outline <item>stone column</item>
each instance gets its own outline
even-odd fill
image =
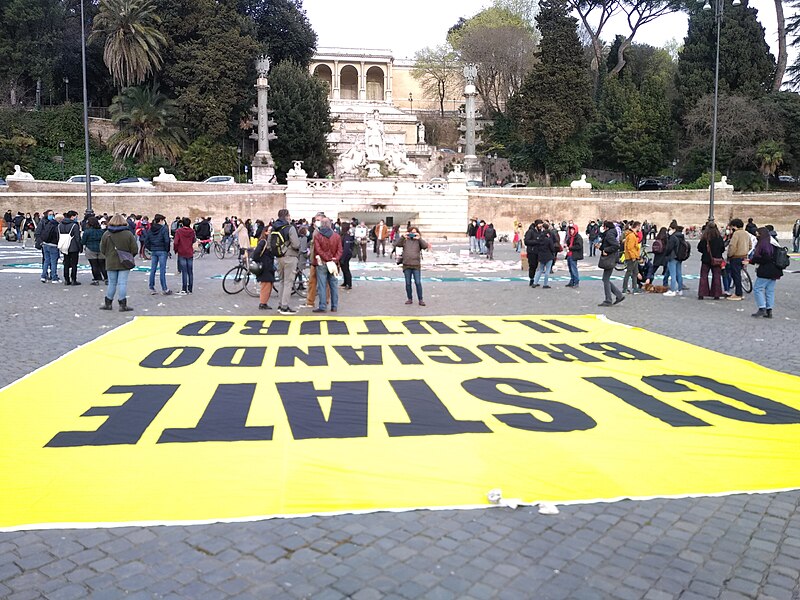
[[[477,76],[477,66],[473,64],[467,64],[464,68],[464,75],[466,82],[464,94],[466,100],[465,105],[465,125],[466,129],[465,136],[465,155],[464,164],[466,175],[469,180],[477,180],[482,181],[483,177],[481,165],[476,154],[476,115],[475,100],[477,95],[477,91],[474,83]]]
[[[334,67],[332,79],[332,84],[333,88],[332,93],[332,100],[340,100],[340,77],[339,64],[338,60],[334,60]]]
[[[387,83],[385,89],[385,99],[387,103],[392,104],[393,100],[393,59],[390,59],[387,66]]]
[[[257,105],[258,111],[258,150],[254,157],[252,165],[252,177],[253,183],[270,183],[275,174],[274,161],[269,150],[269,141],[270,137],[269,128],[276,124],[269,118],[268,109],[268,92],[269,88],[267,76],[270,65],[268,56],[261,56],[256,62],[258,76],[256,84],[258,101]]]
[[[360,64],[359,81],[359,101],[366,101],[366,79],[365,64],[362,60]]]

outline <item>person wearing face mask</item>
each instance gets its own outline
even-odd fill
[[[537,224],[537,230],[533,240],[533,247],[537,256],[538,264],[533,283],[532,288],[537,288],[542,275],[544,275],[543,289],[550,289],[548,279],[555,255],[556,248],[554,240],[549,229],[543,223]]]
[[[680,256],[682,247],[686,243],[683,232],[683,227],[678,225],[674,219],[670,224],[665,252],[670,280],[670,290],[664,293],[664,297],[683,296],[682,260],[686,260]]]
[[[740,301],[743,299],[743,293],[741,273],[744,262],[750,252],[751,246],[750,238],[741,220],[737,218],[730,221],[729,228],[732,232],[731,238],[727,250],[727,261],[734,288],[735,294],[728,297],[729,300]]]
[[[470,253],[478,254],[478,246],[476,234],[478,225],[477,220],[474,218],[469,221],[466,233],[468,237],[469,241],[469,249]]]
[[[34,233],[36,226],[32,217],[30,213],[26,213],[23,221],[21,227],[21,241],[23,249],[26,249],[28,245],[26,241],[34,239]]]
[[[606,307],[618,304],[626,298],[610,279],[616,262],[619,255],[620,247],[616,230],[613,222],[606,220],[600,230],[601,240],[599,248],[601,257],[599,266],[603,269],[602,281],[603,280],[605,299],[599,306]],[[612,303],[612,295],[615,299]]]
[[[59,238],[58,229],[58,222],[52,210],[46,211],[46,219],[42,219],[43,225],[40,236],[43,254],[43,265],[41,279],[41,283],[59,283],[60,280],[57,274],[57,266],[59,257],[58,242]]]

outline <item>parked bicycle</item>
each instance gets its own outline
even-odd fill
[[[307,265],[302,265],[298,264],[292,284],[292,295],[296,295],[301,298],[306,298],[308,293],[309,279],[308,269]],[[277,295],[278,291],[277,283],[281,280],[276,270],[275,285],[273,286],[273,290]]]
[[[194,259],[199,259],[210,253],[210,250],[212,241],[209,239],[205,240],[197,240],[194,251]]]
[[[230,269],[224,276],[222,282],[223,291],[228,294],[237,294],[244,290],[250,297],[259,297],[260,293],[260,285],[255,276],[249,270],[246,255],[240,258],[238,265]]]

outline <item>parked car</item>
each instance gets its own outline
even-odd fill
[[[788,183],[793,184],[797,182],[796,178],[790,175],[779,175],[777,180],[781,183]]]
[[[0,179],[0,186],[5,186],[6,184],[6,183],[5,179],[1,178]]]
[[[476,180],[468,180],[466,183],[466,187],[484,187],[484,185],[482,181]]]
[[[502,186],[505,188],[524,188],[528,186],[524,183],[518,182],[509,182],[505,184]]]
[[[115,182],[115,185],[132,186],[147,187],[151,186],[151,181],[149,178],[133,177],[131,176],[122,178]]]
[[[449,148],[440,148],[439,151],[440,153],[447,154],[456,154],[458,153],[454,150]]]
[[[663,190],[667,187],[662,180],[652,178],[648,178],[640,181],[637,189],[640,191],[650,191]]]
[[[235,180],[233,176],[212,176],[203,181],[203,183],[226,184],[234,184]]]
[[[85,174],[81,175],[73,175],[65,182],[70,183],[86,183],[86,178]],[[91,175],[91,182],[94,184],[105,184],[107,183],[103,178],[96,175]]]

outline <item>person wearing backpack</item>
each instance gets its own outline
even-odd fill
[[[260,284],[259,303],[259,310],[270,310],[271,308],[268,303],[270,297],[273,289],[275,276],[275,256],[272,254],[270,241],[271,233],[270,228],[265,228],[252,254],[251,261],[261,265],[261,271],[255,278]]]
[[[82,251],[80,227],[76,219],[78,213],[74,211],[68,211],[59,225],[58,230],[59,237],[58,246],[60,251],[64,254],[63,267],[64,284],[77,286],[82,284],[77,280],[77,272],[80,252]]]
[[[271,255],[277,257],[279,278],[281,282],[278,309],[281,315],[290,315],[298,312],[289,306],[293,282],[296,276],[300,244],[299,238],[295,227],[291,222],[290,214],[288,209],[284,208],[278,211],[278,219],[273,222],[268,241]]]
[[[757,310],[752,316],[757,317],[772,318],[775,299],[775,289],[777,280],[783,276],[783,270],[776,261],[776,243],[771,238],[769,230],[761,226],[757,231],[758,242],[750,262],[757,265],[756,274],[756,280],[753,287],[753,293]]]
[[[670,282],[670,290],[664,292],[664,296],[671,297],[683,295],[682,264],[688,257],[686,250],[688,243],[685,239],[683,232],[683,227],[678,225],[674,220],[670,223],[669,235],[666,245],[665,252]]]

